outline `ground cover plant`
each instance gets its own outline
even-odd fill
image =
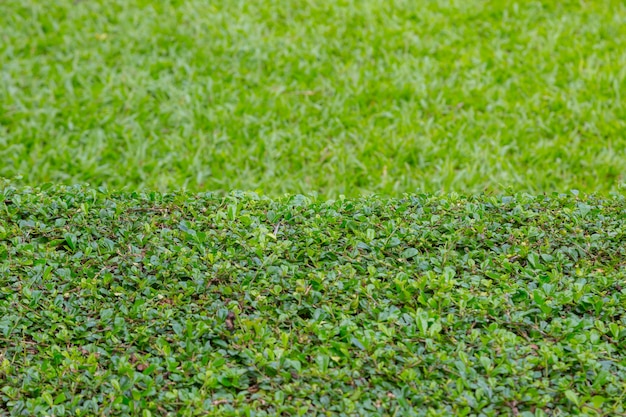
[[[495,197],[491,196],[409,195],[396,199],[364,198],[327,200],[299,195],[273,200],[252,194],[111,193],[102,188],[44,186],[36,189],[16,187],[5,181],[0,186],[0,408],[11,415],[428,415],[535,416],[552,415],[624,415],[626,368],[626,291],[624,280],[626,213],[624,196],[598,198],[567,195]]]
[[[569,190],[604,192],[616,189],[624,181],[626,41],[626,6],[619,0],[556,1],[404,0],[323,1],[293,0],[199,0],[177,1],[101,0],[75,1],[3,0],[0,9],[0,177],[24,176],[19,183],[37,185],[45,182],[107,184],[113,188],[204,191],[246,189],[273,196],[314,191],[326,197],[356,196],[373,192],[397,197],[403,192],[453,190],[465,192],[503,191],[505,186],[534,193]]]

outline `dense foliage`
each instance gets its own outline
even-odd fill
[[[492,196],[412,195],[390,200],[375,198],[324,200],[299,195],[273,200],[250,194],[122,194],[80,187],[17,188],[0,182],[0,409],[15,415],[387,415],[624,415],[626,368],[626,291],[624,281],[626,208],[624,197],[599,198],[570,195],[496,197]]]

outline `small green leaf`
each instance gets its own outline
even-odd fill
[[[354,337],[352,337],[351,340],[352,345],[360,349],[361,350],[365,350],[365,346],[357,339]]]
[[[321,372],[325,374],[328,370],[330,359],[328,355],[319,354],[321,355],[317,355],[316,360],[315,360],[317,364],[320,371]]]
[[[237,215],[237,204],[229,204],[227,210],[228,218],[230,221],[234,221],[236,219]]]
[[[409,259],[419,254],[419,252],[417,249],[413,248],[407,248],[402,252],[401,257],[405,259]]]
[[[60,404],[66,401],[67,397],[66,397],[65,393],[62,392],[55,398],[54,403],[55,405]]]
[[[42,399],[50,406],[52,407],[54,405],[54,401],[50,393],[48,392],[44,392],[42,395]]]
[[[541,265],[540,264],[539,256],[535,253],[532,252],[527,255],[527,259],[529,263],[533,268],[537,268]]]
[[[76,249],[77,236],[74,234],[70,233],[66,233],[64,236],[65,242],[66,242],[68,247],[73,251]]]
[[[566,390],[564,393],[567,399],[577,406],[579,405],[579,401],[578,396],[574,391],[570,390]]]
[[[591,402],[595,408],[602,409],[603,406],[606,400],[606,398],[602,396],[596,395],[591,398]]]

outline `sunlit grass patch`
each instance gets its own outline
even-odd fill
[[[50,3],[8,0],[0,4],[0,177],[23,176],[22,183],[35,184],[46,182],[106,184],[114,188],[173,190],[185,187],[192,191],[247,189],[271,195],[315,191],[327,196],[376,193],[397,196],[403,192],[453,190],[466,192],[501,191],[507,187],[536,193],[575,189],[602,192],[616,189],[624,179],[625,117],[622,95],[626,71],[626,9],[621,1],[552,2],[408,1],[316,2],[292,0],[250,2],[193,0],[184,2],[86,1],[61,0]]]

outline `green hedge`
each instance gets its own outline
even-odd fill
[[[509,196],[408,195],[399,199],[362,198],[325,201],[299,195],[272,200],[252,194],[115,193],[82,187],[17,188],[0,181],[0,410],[15,415],[401,415],[623,415],[626,378],[625,199],[617,195],[601,198],[575,195]]]

